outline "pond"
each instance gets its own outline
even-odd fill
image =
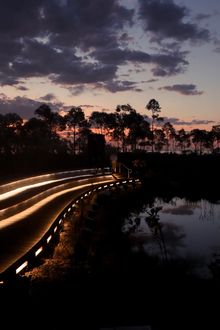
[[[132,212],[125,220],[122,228],[123,233],[127,235],[131,243],[131,248],[134,253],[143,252],[150,257],[157,258],[159,263],[163,264],[178,263],[187,264],[186,272],[191,275],[205,279],[210,279],[216,276],[220,273],[220,201],[212,203],[204,199],[194,202],[181,198],[175,197],[167,202],[157,197],[152,204],[145,204],[140,212]]]
[[[63,251],[58,249],[54,262],[50,262],[40,269],[39,273],[43,280],[32,281],[30,292],[34,305],[30,305],[34,314],[36,310],[35,301],[48,316],[50,328],[57,329],[57,323],[59,319],[58,329],[68,328],[69,323],[78,330],[78,322],[81,326],[80,329],[138,329],[138,326],[153,330],[168,330],[204,329],[203,325],[207,324],[206,329],[220,329],[219,308],[218,302],[220,295],[220,238],[220,201],[216,200],[212,203],[204,199],[194,200],[170,196],[154,198],[150,189],[144,190],[134,190],[116,189],[112,191],[102,191],[97,194],[91,207],[94,212],[88,215],[95,218],[95,227],[91,230],[82,230],[76,239],[76,232],[70,232],[68,237],[66,228],[64,238]],[[71,251],[70,260],[64,258],[66,251]],[[72,256],[72,244],[76,242],[74,256]],[[56,263],[56,257],[60,264],[60,268],[53,267]],[[53,275],[45,282],[47,274]],[[63,264],[68,266],[65,274]],[[50,319],[55,312],[56,318]],[[48,314],[48,306],[52,307]]]

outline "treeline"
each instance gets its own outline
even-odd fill
[[[128,104],[124,105],[118,105],[113,113],[93,111],[87,119],[81,107],[72,107],[63,117],[57,112],[52,111],[50,107],[46,104],[42,104],[39,108],[35,110],[35,117],[28,120],[23,120],[17,113],[0,114],[0,170],[8,170],[22,168],[25,172],[31,168],[35,168],[41,171],[51,169],[82,166],[86,162],[88,138],[90,134],[97,133],[104,134],[107,143],[108,149],[121,152],[140,151],[144,152],[151,151],[162,152],[160,151],[185,153],[193,151],[200,154],[207,152],[215,152],[219,150],[220,138],[220,125],[215,126],[209,131],[197,129],[187,132],[184,129],[176,130],[171,123],[167,122],[163,123],[161,118],[157,118],[151,104],[149,109],[152,110],[152,118],[140,114]],[[160,125],[152,125],[152,121],[160,119]]]
[[[210,154],[198,155],[194,153],[188,155],[184,154],[152,153],[119,153],[118,161],[125,165],[132,170],[131,176],[140,177],[144,183],[144,188],[146,196],[165,197],[169,200],[175,196],[182,198],[186,197],[191,200],[206,199],[214,202],[219,201],[219,195],[218,188],[220,184],[220,176],[219,172],[220,164],[220,154]],[[126,168],[122,166],[121,171],[126,177],[127,173]]]

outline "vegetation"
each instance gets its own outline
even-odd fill
[[[194,129],[187,133],[184,129],[176,130],[170,122],[160,123],[164,119],[158,115],[162,111],[159,103],[155,99],[151,99],[148,103],[146,107],[152,113],[151,120],[148,116],[139,114],[130,104],[118,105],[113,113],[93,111],[87,119],[81,107],[75,106],[68,111],[65,116],[61,116],[58,112],[54,112],[47,104],[42,104],[35,112],[36,117],[25,120],[15,113],[9,113],[4,115],[0,115],[0,169],[4,174],[8,173],[19,172],[27,173],[34,169],[40,171],[74,167],[88,165],[89,160],[88,145],[88,140],[90,135],[96,133],[105,135],[107,151],[126,152],[135,152],[144,153],[148,152],[191,153],[195,153],[200,155],[206,153],[218,153],[220,141],[220,125],[213,126],[210,131]]]

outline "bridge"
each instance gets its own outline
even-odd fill
[[[2,284],[9,279],[15,277],[29,267],[33,266],[35,261],[41,254],[57,237],[67,214],[73,211],[78,203],[91,194],[103,189],[109,189],[115,186],[130,184],[134,184],[140,180],[136,179],[118,179],[112,175],[111,170],[107,168],[103,170],[91,169],[87,169],[54,173],[32,177],[16,181],[0,186],[0,283]]]

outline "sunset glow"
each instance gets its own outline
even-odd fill
[[[161,0],[116,0],[105,2],[105,9],[102,0],[74,1],[61,1],[55,0],[43,2],[21,2],[18,6],[15,0],[1,4],[1,63],[0,80],[1,86],[0,113],[16,112],[23,118],[30,118],[41,103],[48,103],[53,110],[65,112],[72,106],[81,106],[88,116],[95,110],[114,111],[117,104],[130,104],[141,114],[147,114],[145,106],[149,99],[156,98],[161,104],[163,116],[177,128],[191,129],[195,127],[208,129],[220,122],[219,113],[219,93],[220,73],[219,64],[220,42],[219,17],[220,7],[219,1]],[[97,14],[102,7],[102,15]],[[14,23],[8,28],[9,21]]]

